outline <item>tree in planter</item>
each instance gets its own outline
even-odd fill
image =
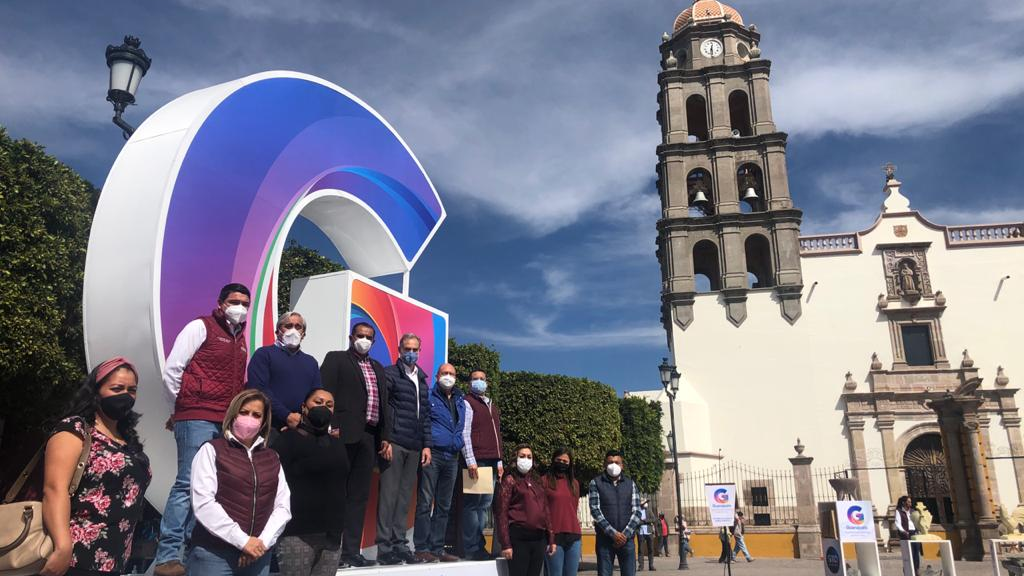
[[[345,270],[344,266],[324,256],[314,249],[302,246],[294,240],[290,240],[282,252],[279,269],[278,290],[278,315],[283,314],[290,310],[290,287],[293,279]]]
[[[603,470],[605,451],[622,446],[621,418],[615,389],[605,384],[584,378],[523,372],[504,372],[502,376],[500,407],[502,414],[503,438],[508,458],[513,447],[520,443],[529,443],[534,449],[540,464],[545,468],[555,447],[567,446],[574,452],[577,477],[583,486]]]
[[[664,450],[662,442],[663,434],[661,423],[662,409],[659,403],[638,397],[620,398],[618,406],[622,424],[621,428],[623,441],[622,450],[630,475],[636,483],[640,492],[646,494],[658,493],[664,468]]]
[[[25,140],[13,141],[0,126],[0,349],[4,350],[0,357],[0,434],[7,432],[4,444],[14,445],[40,432],[43,425],[61,412],[86,372],[82,326],[82,288],[85,258],[92,217],[98,194],[94,187],[71,169],[46,153],[42,146]]]

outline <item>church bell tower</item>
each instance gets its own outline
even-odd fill
[[[784,319],[792,324],[801,316],[802,277],[798,236],[802,213],[792,205],[786,165],[786,134],[777,130],[773,120],[769,84],[770,61],[761,58],[757,27],[745,24],[737,10],[716,0],[697,0],[677,17],[672,35],[666,33],[660,46],[662,69],[659,75],[658,118],[662,134],[657,167],[662,216],[658,223],[658,253],[662,274],[663,321],[669,333],[673,321],[685,330],[694,320],[693,306],[697,293],[718,293],[728,320],[739,327],[747,317],[747,296],[753,291],[772,291]]]

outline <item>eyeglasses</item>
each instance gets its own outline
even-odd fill
[[[304,330],[306,325],[299,323],[287,322],[280,326],[286,329],[291,329]]]

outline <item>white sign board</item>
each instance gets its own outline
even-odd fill
[[[836,502],[836,508],[839,536],[840,542],[875,542],[875,531],[871,503],[867,501],[850,501],[844,500]]]
[[[735,484],[705,484],[705,491],[707,503],[713,527],[729,527],[733,525],[735,517],[736,502],[735,495],[736,495]]]

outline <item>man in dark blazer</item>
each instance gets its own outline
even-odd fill
[[[320,367],[322,387],[337,398],[331,428],[339,433],[346,446],[350,467],[347,483],[347,496],[342,549],[342,564],[358,567],[371,566],[376,563],[363,557],[360,552],[364,520],[373,468],[378,455],[386,460],[391,460],[390,430],[386,376],[382,364],[367,355],[375,338],[375,329],[367,323],[356,323],[349,337],[350,342],[347,350],[329,352]]]

